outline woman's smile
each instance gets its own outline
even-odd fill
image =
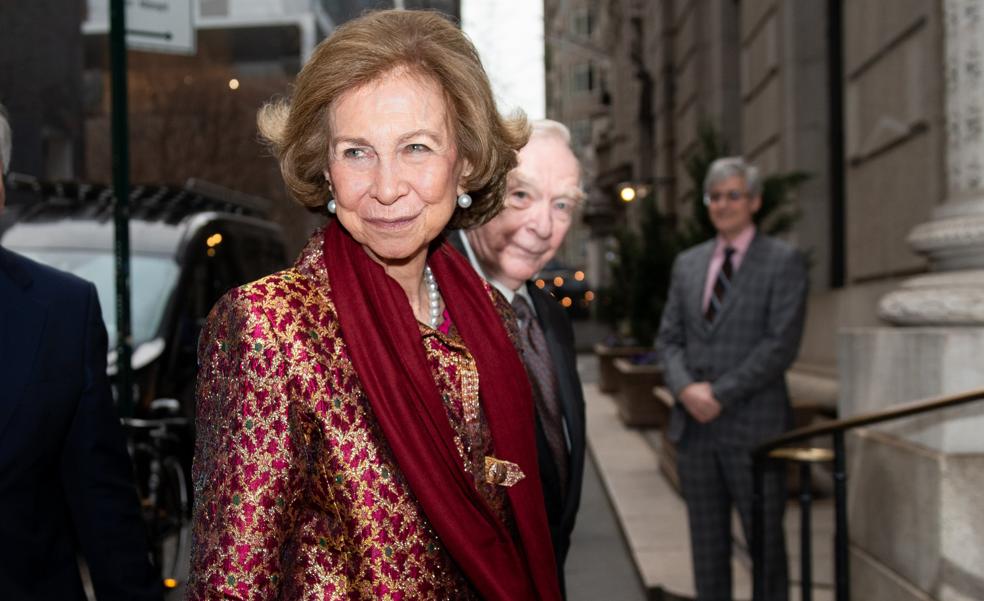
[[[364,222],[377,229],[386,231],[399,230],[405,229],[413,225],[418,220],[420,213],[414,215],[399,217],[367,217]]]

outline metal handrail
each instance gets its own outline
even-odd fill
[[[765,545],[764,476],[767,465],[794,459],[788,454],[774,453],[777,449],[820,436],[829,435],[833,437],[834,488],[835,502],[835,597],[837,601],[849,601],[848,542],[846,468],[844,434],[851,429],[950,408],[984,399],[984,387],[956,394],[944,395],[902,404],[892,408],[796,429],[761,444],[753,452],[753,528],[752,539],[753,575],[753,601],[765,601],[766,577],[764,566]],[[812,595],[809,517],[812,496],[808,462],[801,461],[801,490],[800,499],[802,512],[801,555],[802,562],[801,597],[802,601],[810,601]]]
[[[765,454],[777,448],[819,436],[845,430],[956,406],[979,400],[984,399],[984,388],[978,388],[956,394],[939,396],[898,405],[892,408],[799,428],[785,433],[758,446],[754,451],[756,455]]]

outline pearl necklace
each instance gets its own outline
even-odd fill
[[[441,300],[441,295],[438,288],[436,280],[430,267],[425,264],[424,273],[424,278],[427,288],[429,300],[429,308],[430,324],[432,328],[437,329],[441,322],[442,313],[440,308]]]

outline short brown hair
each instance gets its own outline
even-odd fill
[[[258,121],[261,135],[269,141],[280,162],[281,171],[291,195],[311,210],[323,210],[330,188],[324,177],[329,155],[330,127],[329,110],[342,94],[367,84],[398,68],[432,79],[442,90],[459,158],[467,161],[471,168],[461,183],[474,200],[468,210],[457,208],[448,225],[452,228],[469,228],[486,222],[501,210],[507,173],[517,164],[516,152],[524,146],[529,136],[529,127],[522,113],[505,119],[497,110],[489,82],[476,49],[466,36],[445,17],[433,11],[385,10],[370,13],[344,24],[318,46],[298,76],[292,99],[271,102],[259,110]]]

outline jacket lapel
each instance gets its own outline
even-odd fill
[[[743,283],[755,277],[747,274],[755,271],[761,263],[760,254],[762,250],[759,233],[752,240],[739,268],[733,275],[731,281],[731,287],[725,296],[721,309],[709,327],[710,334],[718,329],[719,325],[725,321],[743,292]]]
[[[0,383],[0,435],[19,404],[25,400],[22,396],[30,378],[35,375],[32,368],[46,318],[46,308],[30,296],[30,289],[33,283],[31,276],[16,264],[10,252],[0,248]]]
[[[446,234],[447,242],[457,251],[467,258],[469,258],[467,251],[464,245],[464,239],[465,234],[464,230],[452,230]]]
[[[686,309],[692,313],[692,317],[699,326],[700,330],[706,334],[710,327],[703,315],[703,296],[707,278],[709,266],[712,258],[716,240],[712,239],[699,246],[693,258],[694,264],[691,274],[691,288]]]
[[[565,366],[577,360],[569,356],[575,351],[558,338],[561,326],[556,323],[558,308],[547,305],[556,302],[538,290],[534,290],[532,283],[527,282],[527,286],[544,333],[554,365],[558,383],[558,388],[569,444],[569,457],[568,466],[571,471],[565,476],[569,487],[580,486],[579,482],[573,480],[578,477],[576,472],[583,464],[584,440],[581,434],[584,430],[583,415],[575,405],[582,401],[579,382],[571,376]],[[561,494],[559,487],[555,493],[560,500],[560,513],[559,518],[562,529],[574,519],[580,499],[579,494]],[[554,461],[550,460],[556,472],[557,468]],[[548,451],[545,457],[551,457]]]
[[[528,288],[532,285],[527,281],[527,286],[535,308],[537,316],[545,335],[557,378],[559,389],[559,394],[566,425],[569,432],[575,431],[576,412],[572,406],[573,396],[570,391],[571,383],[568,378],[564,377],[563,362],[559,360],[564,357],[568,351],[557,337],[558,328],[553,324],[553,313],[547,303],[554,301],[534,292]]]

